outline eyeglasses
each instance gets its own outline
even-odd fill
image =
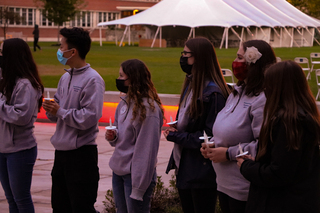
[[[193,52],[189,52],[183,51],[181,52],[181,56],[187,57],[184,55],[188,54],[191,54],[191,56],[188,57],[192,57],[192,53]]]

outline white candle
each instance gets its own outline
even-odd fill
[[[205,132],[204,130],[204,141],[207,145],[208,143],[208,137],[206,133]]]
[[[172,116],[170,114],[170,121],[173,122]]]
[[[47,91],[47,98],[50,98],[50,94],[48,90]]]
[[[243,151],[241,146],[239,142],[239,148],[240,154],[243,154]]]
[[[109,123],[110,127],[112,127],[112,121],[110,116]]]

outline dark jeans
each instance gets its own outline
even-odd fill
[[[97,146],[93,145],[87,145],[74,150],[66,151],[55,151],[55,158],[51,176],[52,174],[52,195],[51,200],[53,211],[53,213],[96,213],[94,205],[96,201],[99,177],[98,158]]]
[[[246,201],[243,201],[237,200],[223,193],[218,191],[219,202],[221,209],[223,213],[245,213]]]
[[[113,174],[112,183],[113,193],[117,211],[117,213],[149,213],[150,211],[150,203],[153,190],[156,184],[156,172],[154,172],[154,175],[152,180],[148,188],[143,197],[143,201],[141,201],[130,198],[131,193],[132,189],[132,185],[131,174],[126,175],[122,176],[119,176],[114,173]]]
[[[33,169],[37,155],[37,147],[32,147],[34,148],[13,153],[0,153],[0,180],[5,193],[6,198],[9,204],[9,213],[34,213],[34,207],[30,191],[32,179],[32,175]]]
[[[213,213],[215,212],[215,208],[217,197],[217,192],[215,188],[201,188],[199,189],[178,189],[181,202],[183,211],[185,213]]]
[[[41,48],[38,44],[38,39],[40,38],[34,38],[34,51],[36,51],[36,47],[40,48],[38,49],[41,50]]]

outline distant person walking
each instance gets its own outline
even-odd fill
[[[36,50],[36,48],[37,46],[40,51],[41,49],[42,48],[38,45],[39,35],[39,29],[37,24],[36,24],[33,32],[34,36],[34,53]]]
[[[30,49],[27,43],[21,39],[17,38],[5,40],[0,47],[0,65],[1,69],[0,86],[0,179],[7,200],[9,204],[9,213],[16,213],[22,212],[35,213],[30,190],[33,170],[37,155],[37,145],[35,137],[33,133],[34,123],[36,119],[42,103],[43,93],[44,88],[41,82],[37,68],[32,56]]]

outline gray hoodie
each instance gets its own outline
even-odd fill
[[[110,168],[112,169],[114,173],[120,176],[131,174],[132,182],[132,191],[130,197],[137,200],[142,200],[143,196],[150,184],[156,168],[157,158],[161,133],[161,128],[163,124],[163,117],[160,109],[157,103],[154,102],[155,109],[153,112],[150,108],[146,98],[143,103],[146,107],[146,117],[142,124],[139,120],[139,115],[132,121],[133,116],[132,115],[133,104],[130,104],[130,108],[124,97],[117,107],[115,117],[114,125],[117,126],[117,135],[114,140],[109,142],[115,149],[109,163]]]
[[[225,106],[218,114],[213,128],[213,132],[215,147],[228,147],[230,161],[219,163],[212,163],[217,176],[217,180],[218,190],[237,200],[243,201],[247,200],[250,183],[241,175],[239,167],[237,166],[236,155],[240,153],[238,144],[241,143],[241,146],[244,152],[248,151],[251,156],[255,157],[257,143],[263,119],[263,112],[266,99],[263,91],[257,96],[249,96],[245,95],[245,92],[241,86],[235,86],[235,90],[238,92],[235,96],[231,93],[228,98]]]
[[[104,81],[98,73],[88,65],[78,69],[68,69],[66,73],[61,78],[59,82],[56,94],[54,96],[55,101],[60,105],[60,107],[55,117],[47,112],[46,115],[52,121],[57,122],[55,134],[51,138],[51,142],[56,150],[73,150],[85,145],[96,145],[95,141],[98,133],[98,120],[102,117],[103,99],[105,89],[105,85]]]
[[[42,94],[40,90],[34,89],[28,79],[18,79],[12,94],[10,102],[6,104],[6,98],[1,92],[0,94],[0,153],[11,153],[32,148],[36,145],[36,140],[33,133],[34,123],[37,117],[38,109],[38,101]]]

